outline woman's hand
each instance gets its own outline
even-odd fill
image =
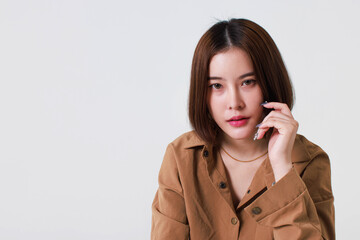
[[[268,144],[268,153],[269,157],[274,173],[275,177],[275,181],[280,180],[292,168],[291,155],[295,139],[299,124],[293,117],[290,110],[287,105],[283,103],[274,102],[270,102],[263,105],[263,107],[272,109],[271,108],[275,109],[268,114],[264,119],[259,127],[258,131],[258,135],[257,139],[263,138],[266,132],[272,127],[274,128]]]

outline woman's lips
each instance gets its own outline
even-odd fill
[[[237,127],[238,127],[242,126],[246,124],[249,118],[241,118],[243,119],[235,120],[231,120],[227,122],[232,126]]]

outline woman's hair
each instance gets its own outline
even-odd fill
[[[207,93],[208,89],[209,65],[212,57],[233,47],[237,47],[245,51],[250,57],[252,61],[256,78],[262,92],[264,99],[269,102],[273,101],[278,102],[286,103],[291,110],[293,106],[294,96],[292,85],[280,53],[276,45],[268,33],[262,27],[251,21],[246,19],[231,19],[228,21],[221,21],[212,26],[200,39],[195,50],[192,63],[191,74],[188,108],[189,119],[192,126],[199,137],[208,143],[215,143],[217,134],[219,128],[210,115],[207,106]]]

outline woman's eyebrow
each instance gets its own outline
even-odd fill
[[[242,79],[249,76],[253,76],[256,74],[253,72],[248,72],[250,73],[246,73],[240,76],[239,79]],[[215,77],[208,77],[208,80],[223,80],[223,78],[214,76]]]
[[[250,72],[245,74],[244,74],[239,77],[241,79],[242,79],[249,76],[253,76],[256,74],[254,72]]]

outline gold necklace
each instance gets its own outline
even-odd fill
[[[256,160],[262,157],[268,153],[268,151],[265,152],[265,153],[258,157],[254,159],[250,160],[243,160],[237,159],[232,156],[222,147],[221,148],[228,156],[234,160],[238,161],[239,162],[251,162]]]

